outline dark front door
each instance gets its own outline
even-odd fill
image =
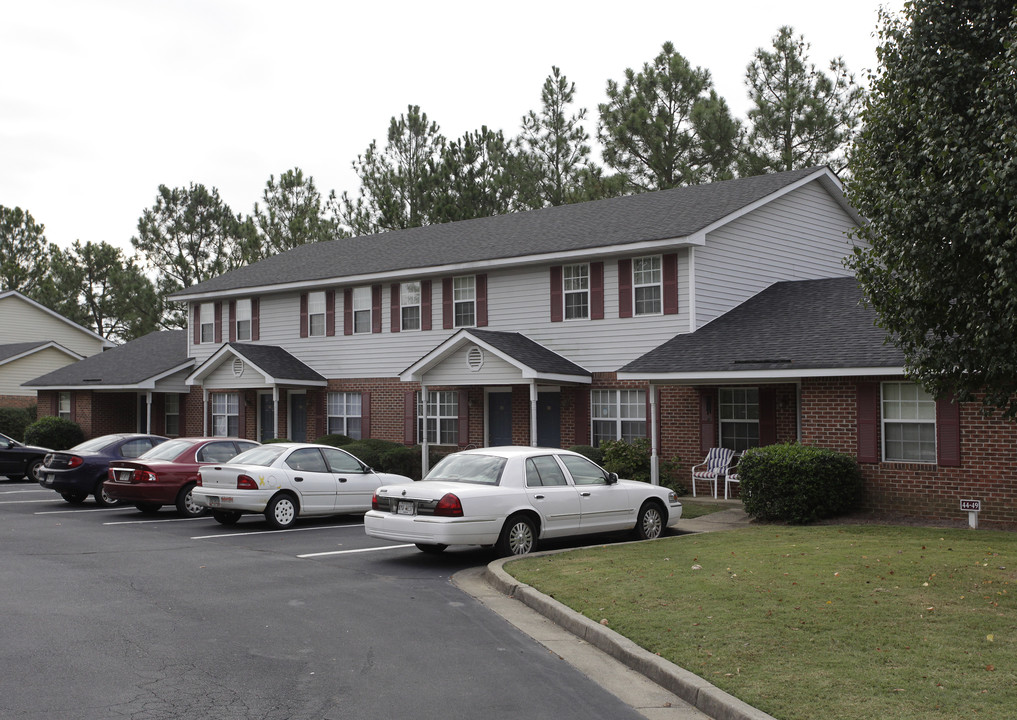
[[[295,442],[306,442],[307,437],[306,432],[306,423],[307,419],[306,408],[306,394],[290,394],[290,401],[289,432],[289,439]]]
[[[488,446],[512,445],[512,433],[511,392],[488,393]]]
[[[560,448],[561,441],[560,392],[548,392],[546,393],[538,393],[537,426],[538,445],[542,447]]]
[[[272,396],[267,394],[259,394],[259,409],[260,441],[265,442],[275,437],[275,413],[274,402]]]

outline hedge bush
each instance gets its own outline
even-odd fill
[[[45,416],[28,425],[25,430],[25,444],[39,446],[55,450],[65,450],[75,446],[84,441],[84,433],[79,425],[69,420],[54,416]]]
[[[361,440],[355,440],[342,446],[342,449],[352,454],[364,463],[377,471],[388,472],[382,459],[383,455],[393,450],[405,447],[400,443],[377,439],[365,439]]]
[[[0,407],[0,432],[20,442],[24,439],[26,427],[36,420],[36,415],[37,409],[34,405],[27,408],[20,408]]]
[[[756,519],[802,524],[846,513],[855,508],[861,499],[863,486],[861,471],[855,459],[848,455],[825,449],[789,443],[750,449],[744,453],[738,467],[741,496],[746,512]]]
[[[651,448],[650,441],[644,437],[630,442],[620,440],[602,442],[600,448],[603,460],[599,463],[608,471],[617,473],[619,477],[644,482],[651,482]],[[659,481],[662,486],[675,490],[679,495],[687,493],[686,487],[678,480],[680,459],[676,456],[670,459],[658,458]]]
[[[356,441],[354,439],[342,434],[330,434],[318,438],[315,443],[329,445],[336,447],[342,447]]]
[[[603,466],[604,460],[604,454],[602,449],[600,448],[587,445],[577,445],[569,448],[570,451],[576,452],[586,457],[599,465]]]

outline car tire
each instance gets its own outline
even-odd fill
[[[111,497],[104,488],[104,478],[100,478],[95,487],[93,495],[97,504],[101,507],[115,507],[121,505],[124,501]]]
[[[640,540],[658,539],[662,534],[665,526],[666,518],[665,512],[659,503],[654,501],[645,501],[641,507],[637,516],[637,521],[634,530],[636,537]]]
[[[44,466],[44,462],[42,458],[39,458],[29,463],[26,468],[26,476],[29,481],[34,482],[41,482],[42,478],[41,475],[41,471]]]
[[[416,543],[417,549],[427,554],[441,554],[448,546],[444,544],[434,544]]]
[[[537,544],[537,533],[535,523],[529,517],[520,514],[512,516],[506,521],[495,547],[499,555],[504,557],[524,555],[533,551]]]
[[[266,519],[270,525],[275,529],[285,529],[291,527],[294,523],[299,513],[295,499],[291,495],[285,494],[278,494],[269,501],[264,513]]]
[[[195,518],[207,514],[207,508],[196,504],[193,500],[192,496],[192,492],[197,483],[191,482],[181,488],[176,498],[175,504],[178,513],[181,517],[190,518]]]
[[[161,504],[155,503],[136,503],[135,506],[137,510],[143,513],[150,514],[158,512],[161,508]]]
[[[69,493],[61,493],[62,498],[67,502],[73,505],[79,505],[85,502],[89,495],[85,493]]]
[[[238,522],[241,516],[241,512],[231,511],[213,510],[212,513],[213,519],[218,523],[225,526],[233,526]]]

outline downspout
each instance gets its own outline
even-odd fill
[[[150,390],[145,393],[146,399],[146,432],[150,434],[152,433],[152,427],[151,423],[152,417],[152,398],[153,394],[151,390]]]
[[[203,396],[203,406],[202,421],[203,431],[202,433],[204,437],[209,437],[208,428],[208,393],[207,388],[203,386],[202,388]]]
[[[530,421],[531,447],[538,447],[537,430],[538,397],[536,380],[531,380],[530,385]]]
[[[429,450],[426,415],[427,417],[427,388],[425,384],[421,382],[417,416],[415,421],[422,430],[421,435],[421,455],[422,477],[426,476],[429,471]]]
[[[272,435],[273,439],[278,439],[278,431],[279,403],[279,391],[277,385],[273,384],[272,388],[273,406],[273,426]]]
[[[651,383],[648,388],[649,399],[651,441],[651,454],[650,458],[651,466],[651,483],[654,485],[660,485],[659,464],[659,441],[658,414],[657,410],[658,400],[657,394],[658,388]]]

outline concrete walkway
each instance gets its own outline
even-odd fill
[[[770,716],[748,705],[694,674],[675,665],[644,649],[610,629],[591,620],[529,586],[517,581],[502,568],[513,557],[493,561],[485,568],[475,568],[457,573],[452,579],[455,584],[562,658],[651,720],[775,720]],[[750,522],[739,501],[703,500],[731,506],[726,510],[679,522],[678,534],[724,531],[747,527]]]

